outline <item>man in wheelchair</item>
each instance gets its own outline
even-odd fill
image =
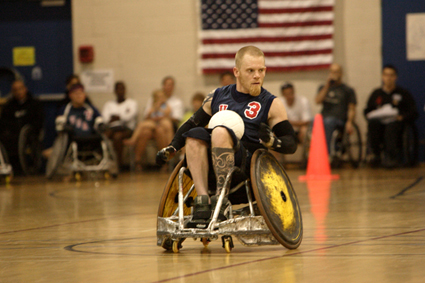
[[[9,156],[10,161],[15,172],[19,172],[20,162],[18,155],[19,142],[21,131],[25,126],[30,125],[33,138],[37,138],[43,127],[44,119],[44,112],[41,103],[36,99],[32,97],[25,84],[22,80],[17,80],[12,83],[11,88],[12,96],[8,99],[1,112],[0,121],[0,138]]]
[[[211,218],[220,194],[223,189],[226,177],[229,171],[235,166],[239,167],[243,173],[249,176],[250,161],[254,151],[260,148],[270,149],[282,153],[294,153],[297,146],[294,131],[288,120],[285,108],[282,102],[262,87],[266,71],[264,52],[253,46],[246,46],[238,51],[235,57],[235,65],[233,72],[236,78],[236,84],[225,86],[217,89],[210,93],[204,101],[202,107],[186,122],[178,129],[170,145],[157,153],[157,164],[163,164],[182,148],[186,145],[186,162],[195,186],[197,195],[194,200],[194,205],[192,221],[188,223],[188,227],[200,227],[198,223],[208,223]],[[233,110],[242,118],[245,128],[244,134],[239,141],[233,130],[225,126],[218,125],[212,129],[206,128],[212,116],[222,110]],[[226,207],[221,205],[219,220],[225,220],[224,211]],[[227,203],[226,199],[223,204]]]
[[[112,161],[114,169],[111,173],[117,175],[116,158],[109,158],[109,155],[115,156],[113,153],[112,145],[109,143],[104,146],[101,144],[104,140],[101,133],[105,131],[106,127],[98,110],[93,106],[87,103],[87,97],[84,91],[84,86],[80,84],[75,84],[69,88],[69,95],[71,102],[65,106],[60,110],[61,115],[56,118],[56,129],[59,134],[54,144],[52,154],[49,159],[46,170],[46,174],[50,178],[60,165],[66,154],[70,155],[71,163],[71,171],[79,172],[80,171],[108,171],[107,164]],[[71,144],[71,148],[67,151],[69,144]]]

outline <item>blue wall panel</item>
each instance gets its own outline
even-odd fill
[[[416,101],[420,117],[417,122],[420,140],[425,140],[425,116],[424,112],[425,96],[425,60],[419,61],[408,61],[406,50],[406,15],[410,13],[425,13],[425,1],[411,0],[382,0],[382,27],[383,49],[383,64],[393,64],[398,68],[399,74],[399,85],[410,90]],[[422,144],[420,155],[421,160],[424,161],[424,147]]]
[[[65,6],[53,7],[41,7],[40,2],[20,1],[2,2],[0,4],[0,66],[15,68],[20,73],[24,76],[26,82],[29,88],[34,94],[57,93],[62,93],[64,90],[65,78],[73,72],[72,43],[71,9],[69,0]],[[43,75],[41,80],[33,80],[31,75],[34,66],[23,67],[13,66],[12,48],[20,46],[34,46],[36,51],[36,66],[40,67]]]

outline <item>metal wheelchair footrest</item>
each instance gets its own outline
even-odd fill
[[[202,229],[186,228],[182,230],[178,230],[178,222],[174,220],[176,217],[167,217],[169,218],[158,217],[157,226],[158,245],[160,245],[165,239],[170,238],[174,240],[185,238],[199,238],[206,237],[212,240],[218,239],[219,236],[227,235],[230,236],[236,236],[241,243],[246,246],[273,245],[278,245],[279,243],[273,236],[267,226],[266,222],[262,216],[246,216],[242,217],[238,217],[217,223],[212,229]],[[186,220],[190,220],[189,216]]]

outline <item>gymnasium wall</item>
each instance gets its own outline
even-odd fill
[[[129,0],[72,0],[72,7],[74,70],[78,73],[84,70],[114,69],[115,80],[123,80],[127,82],[128,94],[139,102],[140,108],[144,107],[147,99],[155,88],[159,88],[161,80],[166,74],[176,77],[176,95],[182,98],[188,107],[191,96],[197,91],[208,92],[218,86],[218,76],[206,76],[199,74],[197,67],[197,38],[199,14],[196,0],[180,0],[176,1],[160,0],[151,1]],[[356,89],[358,97],[358,121],[365,135],[365,123],[362,112],[371,90],[380,84],[381,54],[381,0],[335,0],[335,62],[342,64],[345,71],[345,81]],[[308,71],[310,72],[270,73],[266,76],[265,88],[278,96],[280,85],[286,81],[292,81],[295,85],[297,93],[307,96],[312,103],[314,112],[321,110],[312,102],[318,87],[327,77],[327,71]],[[95,63],[84,65],[78,62],[77,52],[80,45],[93,45],[95,49]],[[113,98],[113,94],[91,93],[91,98],[100,108],[104,102]]]

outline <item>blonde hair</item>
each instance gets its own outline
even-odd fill
[[[246,53],[252,56],[256,56],[265,58],[265,56],[263,52],[258,48],[254,46],[246,46],[238,50],[235,56],[235,64],[236,68],[240,68],[241,64],[242,64],[242,60]]]
[[[161,89],[156,89],[158,90],[154,90],[152,94],[153,100],[154,102],[158,101],[158,98],[162,95],[166,96],[165,95],[165,94],[163,90]]]

